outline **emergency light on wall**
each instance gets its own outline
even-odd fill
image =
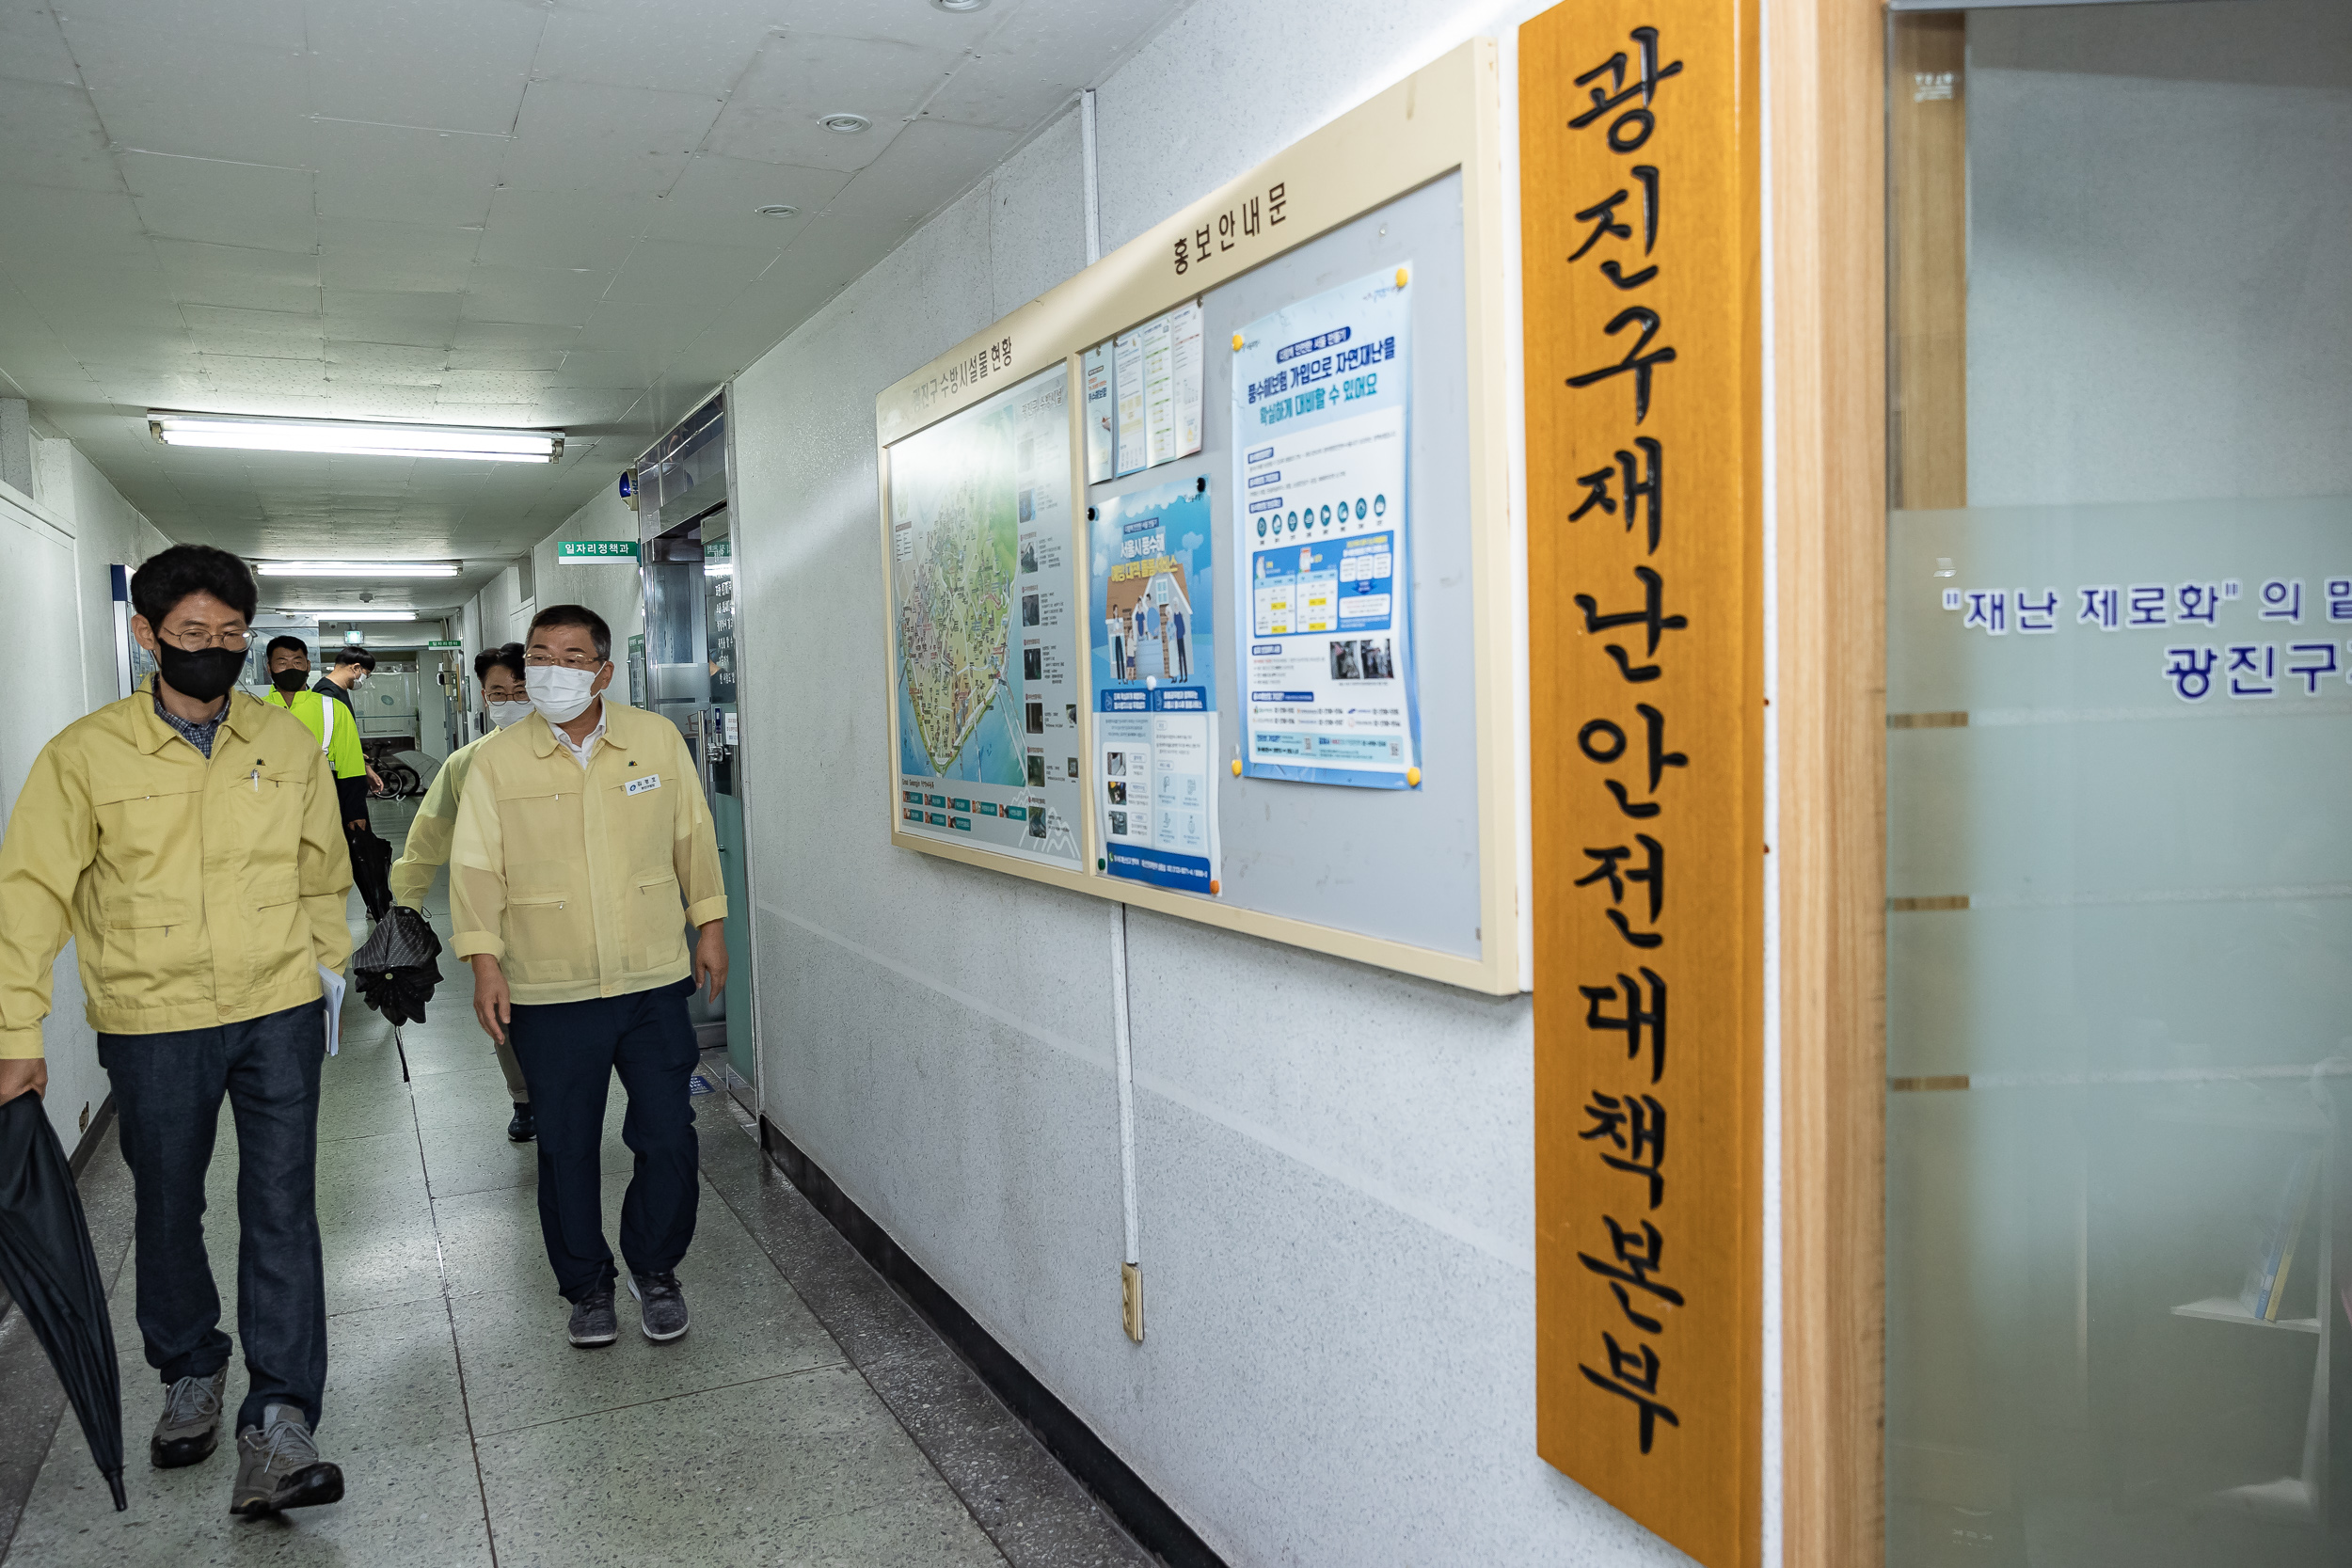
[[[254,568],[261,577],[339,578],[453,578],[461,574],[462,563],[452,561],[404,561],[372,562],[322,561],[271,561],[254,562]]]
[[[431,458],[481,462],[553,463],[561,457],[565,436],[559,432],[220,415],[149,410],[150,432],[165,445],[335,455]]]

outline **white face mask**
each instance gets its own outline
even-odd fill
[[[490,701],[486,705],[489,717],[495,726],[501,729],[519,721],[537,711],[531,701],[510,702]]]
[[[556,724],[565,723],[584,713],[595,699],[591,689],[600,672],[560,666],[531,666],[526,668],[526,685],[532,707]]]

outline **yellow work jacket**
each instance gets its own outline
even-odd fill
[[[530,718],[478,743],[458,805],[451,868],[453,951],[460,958],[487,953],[500,960],[515,1004],[541,1006],[628,994],[674,983],[691,973],[685,927],[722,919],[727,911],[711,816],[683,736],[666,718],[607,701],[604,705],[605,736],[585,771],[543,718]]]
[[[41,1056],[41,1022],[50,1010],[52,964],[70,936],[75,942],[89,1026],[103,1034],[148,1034],[216,1027],[315,1001],[323,994],[317,966],[341,971],[352,948],[343,908],[352,879],[332,776],[315,737],[299,721],[240,691],[231,692],[208,760],[156,714],[146,688],[66,727],[40,752],[9,815],[0,850],[0,1058]]]
[[[424,899],[440,867],[448,863],[453,840],[457,809],[476,752],[501,732],[494,732],[459,748],[444,760],[408,829],[402,857],[391,866],[389,880],[394,901],[422,912]],[[545,723],[534,715],[522,722]]]

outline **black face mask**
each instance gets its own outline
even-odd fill
[[[158,639],[155,651],[162,680],[176,691],[198,703],[212,703],[229,693],[247,657],[243,650],[216,648],[189,652]]]
[[[305,689],[309,682],[309,672],[301,669],[289,669],[275,673],[271,677],[272,684],[279,693],[293,694]]]

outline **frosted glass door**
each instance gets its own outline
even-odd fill
[[[1891,514],[1888,531],[1887,1494],[1891,1564],[2119,1568],[2352,1563],[2352,1148],[2344,1131],[2352,1104],[2352,8],[2334,0],[2224,0],[1897,14],[1889,29]]]

